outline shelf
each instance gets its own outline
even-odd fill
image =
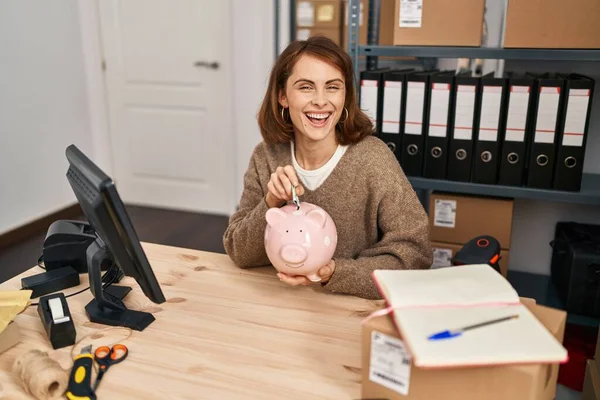
[[[457,193],[512,198],[516,198],[581,204],[600,205],[600,174],[583,174],[581,191],[574,192],[540,189],[512,186],[482,184],[444,180],[431,179],[419,177],[407,177],[415,190],[434,190]]]
[[[562,310],[564,310],[564,307],[558,296],[550,277],[551,276],[517,271],[509,271],[507,279],[521,297],[526,297],[535,299],[538,304]],[[571,313],[567,313],[567,323],[596,327],[600,326],[600,319]]]
[[[422,57],[449,58],[471,58],[496,59],[543,60],[584,61],[600,61],[600,50],[570,49],[516,49],[473,47],[447,47],[425,46],[388,46],[364,45],[358,47],[358,55],[397,57],[405,56]]]

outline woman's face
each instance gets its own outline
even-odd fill
[[[299,59],[286,83],[285,92],[280,93],[279,101],[282,106],[289,109],[284,112],[285,119],[291,118],[296,134],[300,134],[312,141],[320,141],[332,136],[335,137],[335,127],[342,114],[345,101],[345,83],[343,74],[335,67],[317,58],[304,55]],[[289,110],[289,117],[285,115]]]

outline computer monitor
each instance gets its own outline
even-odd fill
[[[107,263],[117,264],[125,276],[134,277],[145,295],[153,302],[159,304],[165,302],[164,296],[143,249],[123,203],[112,180],[80,150],[74,144],[66,148],[66,157],[70,165],[66,175],[87,220],[96,233],[97,239],[90,244],[86,251],[90,288],[94,299],[84,307],[90,321],[113,326],[124,326],[141,331],[156,319],[149,313],[127,309],[122,300],[131,290],[131,287],[114,286],[102,288],[101,267]]]

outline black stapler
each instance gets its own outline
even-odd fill
[[[40,297],[38,305],[38,313],[53,348],[56,349],[75,344],[76,335],[76,331],[65,296],[62,292]]]

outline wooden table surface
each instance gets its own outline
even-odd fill
[[[132,286],[134,290],[123,300],[130,309],[152,312],[156,319],[145,331],[134,331],[123,343],[129,347],[129,356],[124,362],[112,367],[104,377],[97,391],[98,399],[228,399],[337,399],[360,399],[361,361],[361,320],[372,311],[381,308],[382,302],[329,293],[319,287],[292,287],[279,281],[273,268],[240,269],[225,255],[144,243],[144,248],[168,302],[158,305],[146,298],[132,278],[124,278],[119,284]],[[21,343],[0,355],[0,392],[7,398],[26,398],[10,372],[15,358],[24,351],[35,348],[46,351],[67,370],[72,364],[71,353],[79,353],[81,347],[91,344],[95,347],[120,342],[130,332],[122,328],[106,330],[107,326],[89,322],[83,308],[91,299],[90,290],[67,299],[76,327],[78,344],[53,351],[38,315],[36,306],[32,306],[15,318],[23,336]],[[42,272],[38,266],[0,285],[0,290],[20,289],[20,278]],[[81,288],[87,287],[87,274],[81,276]],[[68,295],[80,288],[68,288],[63,292]]]

